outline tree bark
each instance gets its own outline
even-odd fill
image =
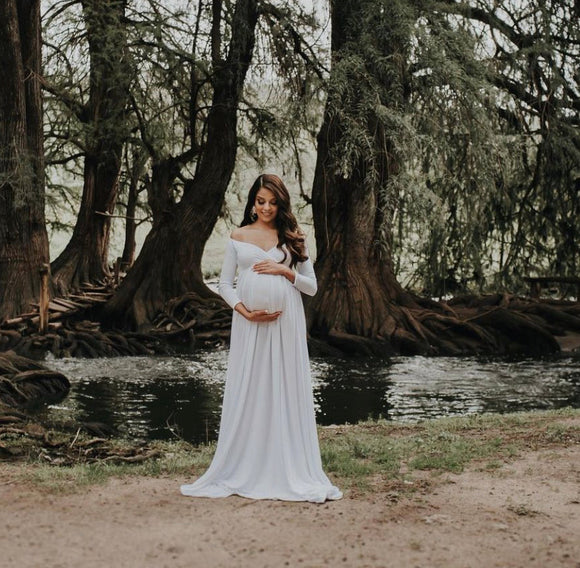
[[[55,283],[61,293],[80,286],[84,282],[99,281],[109,275],[108,260],[110,217],[114,210],[118,193],[118,179],[121,166],[123,146],[128,134],[127,119],[130,73],[128,62],[126,33],[123,20],[125,14],[126,0],[83,0],[82,4],[87,31],[90,59],[90,90],[84,118],[88,130],[85,155],[83,192],[77,221],[71,238],[66,248],[53,263],[52,267]]]
[[[5,0],[0,5],[0,74],[2,78],[0,89],[0,321],[30,309],[30,303],[38,301],[40,286],[39,268],[48,261],[48,244],[44,214],[44,164],[42,118],[42,100],[39,80],[41,64],[40,0]]]
[[[314,335],[331,335],[337,332],[369,337],[389,337],[394,331],[395,321],[389,307],[391,303],[399,300],[403,292],[394,275],[390,247],[390,239],[385,240],[383,232],[388,212],[384,211],[381,197],[377,189],[369,188],[365,185],[364,165],[360,164],[347,179],[336,173],[330,162],[329,145],[340,143],[341,136],[340,125],[327,115],[318,137],[318,155],[312,195],[313,214],[317,249],[315,268],[319,282],[319,291],[310,303],[311,331]],[[388,177],[389,173],[385,168],[384,174]]]
[[[398,170],[398,159],[392,151],[391,144],[380,122],[370,115],[365,118],[365,127],[372,141],[372,148],[349,168],[347,176],[337,167],[336,156],[348,130],[348,114],[363,100],[349,101],[346,105],[331,87],[328,94],[323,123],[317,139],[317,158],[312,195],[313,216],[317,249],[316,269],[320,290],[308,305],[310,331],[313,336],[323,337],[343,349],[349,350],[348,345],[352,342],[352,350],[387,351],[395,352],[391,343],[400,317],[395,305],[401,302],[413,304],[411,297],[403,291],[394,274],[392,258],[392,240],[391,225],[394,196],[387,194],[388,181]],[[348,43],[359,44],[365,31],[361,16],[364,6],[360,3],[332,1],[331,6],[332,29],[331,46],[333,68],[340,65],[343,50]],[[418,337],[418,350],[426,350],[428,346]],[[355,97],[362,99],[365,95],[363,86]],[[355,120],[360,123],[360,117],[350,116]],[[369,68],[368,73],[376,73],[375,69]],[[348,77],[342,80],[357,80]]]
[[[221,58],[217,34],[220,2],[215,3],[212,39],[213,89],[212,105],[205,125],[207,134],[193,179],[186,181],[182,198],[177,204],[168,198],[170,187],[179,171],[174,160],[156,164],[153,173],[151,203],[154,217],[154,224],[133,267],[105,309],[105,317],[109,322],[143,329],[149,325],[169,299],[194,291],[202,297],[216,297],[204,284],[201,263],[204,247],[214,227],[222,208],[226,191],[233,171],[237,149],[237,111],[247,71],[251,61],[255,38],[255,30],[258,16],[256,0],[238,0],[232,21],[231,36],[225,60]]]

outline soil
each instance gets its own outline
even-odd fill
[[[110,478],[104,485],[95,485],[65,493],[48,493],[21,480],[23,464],[0,464],[0,567],[140,567],[276,567],[281,566],[318,567],[322,566],[428,568],[513,567],[539,568],[580,567],[580,445],[572,445],[526,452],[490,471],[475,463],[462,473],[419,477],[402,493],[387,486],[371,491],[346,490],[343,500],[321,504],[255,501],[237,497],[216,500],[184,497],[179,492],[179,484],[193,480],[175,476]]]

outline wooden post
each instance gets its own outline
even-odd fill
[[[39,322],[39,333],[44,334],[48,331],[49,312],[48,308],[49,302],[49,285],[50,265],[45,263],[39,268],[40,276],[40,290],[39,313],[40,317]]]

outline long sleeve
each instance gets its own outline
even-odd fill
[[[306,261],[300,262],[296,265],[295,280],[293,284],[299,291],[311,296],[313,296],[317,291],[317,281],[312,262],[309,257]]]
[[[240,300],[234,287],[234,282],[237,266],[237,253],[234,244],[229,239],[226,249],[221,271],[218,287],[218,291],[222,298],[233,308],[242,300]]]

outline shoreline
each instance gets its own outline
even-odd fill
[[[483,467],[490,470],[529,450],[564,447],[569,443],[580,446],[580,409],[567,408],[555,410],[533,410],[501,414],[487,413],[429,419],[416,422],[395,422],[382,419],[342,425],[317,426],[324,469],[340,483],[363,492],[371,488],[377,477],[393,483],[402,482],[423,470],[435,476],[448,472],[458,473],[475,463],[484,463]],[[16,482],[40,484],[45,491],[74,492],[76,483],[81,487],[105,482],[111,477],[201,474],[210,464],[216,442],[195,445],[183,440],[132,440],[119,437],[105,438],[79,431],[75,432],[43,427],[31,422],[27,427],[5,429],[1,440],[0,473],[6,481],[7,476]],[[14,451],[12,458],[6,458],[10,451]]]

